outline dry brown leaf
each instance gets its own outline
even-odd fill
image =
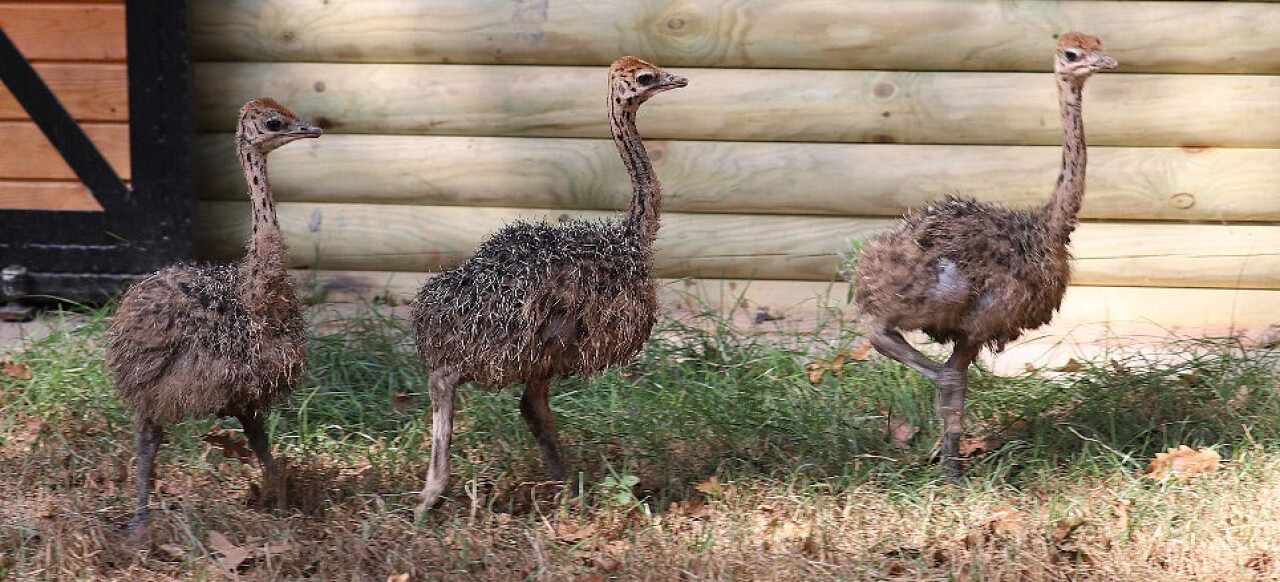
[[[814,384],[819,383],[826,372],[830,372],[835,375],[841,375],[843,372],[843,367],[846,360],[846,353],[841,353],[831,359],[827,360],[816,360],[808,364],[809,376],[810,382]]]
[[[1063,372],[1077,372],[1085,369],[1085,366],[1073,358],[1062,366],[1056,369],[1056,371]]]
[[[563,542],[572,543],[578,542],[590,537],[596,533],[596,526],[592,523],[582,526],[569,522],[561,522],[555,529],[558,540]]]
[[[1146,471],[1146,475],[1154,479],[1165,479],[1170,477],[1183,478],[1191,477],[1202,473],[1215,471],[1221,468],[1220,456],[1213,448],[1195,449],[1182,444],[1177,448],[1170,448],[1167,453],[1157,453],[1156,457],[1150,464]]]
[[[186,557],[186,549],[176,544],[160,544],[158,548],[170,557],[174,559],[182,559]]]
[[[909,447],[909,443],[921,429],[904,418],[891,416],[889,420],[889,443],[891,447],[898,449],[905,449]]]
[[[12,378],[25,380],[32,378],[32,374],[26,365],[22,363],[6,361],[0,364],[0,369],[2,369],[4,374]]]
[[[869,358],[872,351],[872,344],[868,341],[864,340],[856,343],[853,347],[848,350],[848,358],[854,361],[863,361]]]
[[[1084,517],[1079,516],[1071,516],[1057,520],[1052,533],[1052,540],[1057,544],[1061,544],[1067,540],[1075,531],[1085,523]]]
[[[287,542],[282,542],[272,543],[268,542],[262,547],[258,553],[263,557],[279,556],[289,552],[295,549],[294,544]]]
[[[214,427],[201,439],[206,443],[221,448],[225,456],[229,458],[237,458],[244,463],[251,463],[255,457],[249,447],[247,439],[220,427]]]
[[[998,437],[990,436],[985,438],[973,437],[967,437],[962,439],[958,445],[958,451],[961,456],[968,457],[979,454],[983,454],[991,452],[999,448],[1006,442]]]
[[[410,582],[410,577],[408,573],[401,573],[399,574],[392,574],[387,577],[386,582]]]
[[[210,530],[207,543],[210,548],[218,552],[223,552],[236,547],[223,534],[216,530]]]
[[[1027,512],[1010,508],[1003,508],[995,511],[970,530],[963,539],[965,546],[971,549],[979,546],[988,534],[1005,535],[1017,534],[1025,530],[1026,526],[1024,519],[1028,514]]]
[[[721,483],[717,476],[712,476],[707,479],[699,483],[695,484],[694,489],[703,493],[710,497],[716,497],[725,491],[725,485]]]
[[[1272,554],[1264,550],[1256,553],[1246,560],[1245,567],[1258,573],[1263,575],[1276,574],[1280,574],[1280,565]]]

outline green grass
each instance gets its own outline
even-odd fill
[[[254,561],[240,573],[262,579],[304,577],[381,579],[394,572],[414,572],[414,579],[602,576],[663,578],[684,569],[705,578],[920,577],[972,576],[1012,580],[1018,572],[1092,571],[1152,578],[1151,567],[1182,575],[1190,558],[1167,557],[1135,567],[1119,560],[1167,549],[1168,538],[1208,551],[1224,538],[1205,537],[1226,514],[1171,514],[1171,499],[1190,507],[1280,500],[1280,412],[1274,351],[1249,348],[1233,338],[1173,342],[1158,358],[1126,357],[1010,377],[972,371],[968,414],[970,435],[998,437],[1004,445],[969,461],[965,484],[941,484],[932,456],[939,429],[931,410],[932,384],[880,356],[854,361],[812,383],[808,364],[847,350],[861,341],[853,331],[829,324],[807,334],[751,333],[711,313],[663,323],[634,365],[589,379],[558,382],[552,402],[573,479],[563,486],[543,484],[537,449],[518,415],[518,391],[467,386],[460,391],[450,501],[421,529],[413,529],[411,511],[426,468],[429,440],[426,372],[413,354],[408,324],[383,308],[316,314],[307,375],[291,400],[271,412],[271,442],[296,473],[290,509],[273,513],[251,508],[258,473],[200,440],[216,421],[194,420],[172,426],[160,460],[161,489],[153,512],[157,541],[170,549],[142,558],[115,549],[131,508],[130,417],[115,399],[100,353],[108,320],[105,310],[77,314],[75,324],[0,359],[20,362],[33,373],[30,381],[0,375],[0,463],[13,468],[0,477],[0,495],[15,501],[0,514],[0,579],[75,579],[80,569],[97,578],[226,577],[205,545],[209,531],[238,532],[240,540],[290,540],[300,547],[280,559]],[[1230,461],[1227,471],[1197,481],[1159,484],[1140,476],[1155,453],[1183,445],[1216,447]],[[1131,534],[1121,540],[1087,524],[1076,555],[1046,541],[1055,519],[1084,512],[1091,521],[1118,519],[1115,499],[1127,499],[1126,531],[1163,527],[1159,536]],[[1024,507],[1035,531],[957,542],[998,505]],[[1224,554],[1244,576],[1257,545],[1245,539]],[[888,416],[908,420],[921,431],[905,444],[889,439]],[[714,475],[727,486],[710,492],[695,487]],[[1280,518],[1271,518],[1248,531],[1280,531]],[[564,532],[586,524],[593,529],[581,539]]]

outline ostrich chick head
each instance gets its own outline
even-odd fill
[[[1110,69],[1117,66],[1118,62],[1103,50],[1102,42],[1096,37],[1076,32],[1068,32],[1059,38],[1055,55],[1054,70],[1061,74],[1066,74],[1081,81],[1087,78],[1096,71]]]
[[[671,74],[652,64],[631,56],[624,56],[613,63],[610,70],[610,85],[615,103],[624,104],[629,108],[634,108],[654,95],[673,89],[684,87],[688,84],[688,80],[681,76]]]
[[[240,111],[237,132],[237,141],[248,145],[264,155],[283,145],[298,139],[319,137],[323,132],[320,128],[301,120],[291,111],[273,99],[264,97],[249,101]]]

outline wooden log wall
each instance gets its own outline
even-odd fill
[[[128,102],[124,0],[25,2],[0,0],[0,26],[29,60],[37,72],[122,178],[128,180],[130,167],[129,156]],[[0,84],[0,209],[102,210],[100,206],[8,90]]]
[[[656,259],[661,277],[753,281],[775,305],[798,304],[837,278],[838,253],[892,223],[897,215],[953,192],[1018,206],[1045,202],[1059,167],[1060,123],[1050,62],[1056,34],[1075,29],[1100,36],[1122,68],[1095,76],[1086,89],[1085,117],[1091,157],[1088,192],[1074,246],[1076,279],[1064,311],[1094,318],[1148,320],[1167,326],[1264,327],[1279,320],[1280,276],[1280,23],[1280,2],[1046,0],[690,0],[657,2],[520,0],[227,0],[192,4],[200,195],[199,244],[206,259],[237,257],[247,230],[246,194],[230,140],[238,106],[251,97],[271,95],[326,129],[326,136],[273,153],[271,171],[294,268],[342,271],[332,277],[373,293],[390,276],[401,293],[430,272],[456,265],[487,235],[514,218],[604,217],[625,205],[630,185],[608,135],[604,106],[606,65],[621,54],[636,54],[690,78],[690,86],[646,104],[639,119],[668,201]]]

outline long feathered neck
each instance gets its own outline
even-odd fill
[[[1085,191],[1087,154],[1082,115],[1082,93],[1084,81],[1059,71],[1057,80],[1063,129],[1063,143],[1061,169],[1053,196],[1047,207],[1047,228],[1055,244],[1066,245],[1077,224],[1077,218]]]
[[[274,199],[268,183],[266,156],[248,143],[240,139],[237,149],[250,190],[252,231],[245,257],[240,266],[240,291],[245,303],[252,312],[263,313],[279,305],[281,298],[292,303],[292,289],[287,270],[287,251],[282,232],[278,224]]]
[[[642,247],[648,249],[655,238],[659,228],[660,210],[662,199],[661,187],[654,173],[650,160],[635,123],[637,105],[610,97],[610,124],[615,143],[632,180],[633,194],[624,222],[626,230],[638,239]]]

